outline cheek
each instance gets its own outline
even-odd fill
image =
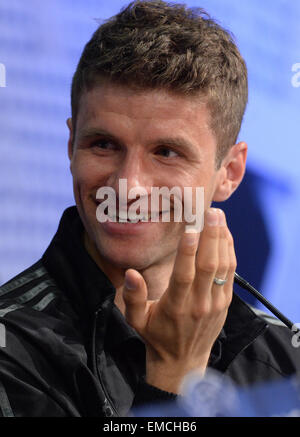
[[[212,200],[213,199],[216,188],[216,178],[214,177],[212,177],[209,184],[207,184],[205,195],[205,209],[209,208],[211,206]]]
[[[196,205],[196,187],[200,187],[199,195],[204,197],[203,202],[204,200],[204,209],[206,209],[210,206],[212,199],[215,187],[215,176],[213,172],[208,172],[202,171],[199,177],[191,178],[186,181],[186,186],[193,187],[192,191],[193,193],[193,205]]]
[[[85,161],[77,159],[74,159],[74,162],[72,163],[73,185],[73,189],[75,201],[80,211],[88,206],[89,203],[88,200],[92,194],[96,193],[97,188],[95,186],[95,176],[96,178],[95,170]]]
[[[102,179],[103,181],[103,175],[101,171],[101,165],[97,165],[94,159],[82,159],[85,157],[76,156],[72,164],[74,185],[75,185],[81,190],[90,188],[95,187],[99,184]]]

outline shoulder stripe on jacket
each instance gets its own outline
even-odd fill
[[[4,317],[7,314],[18,309],[23,308],[24,304],[40,293],[45,289],[47,289],[49,285],[54,285],[48,283],[52,281],[46,281],[37,287],[39,291],[33,297],[32,293],[33,289],[16,299],[15,300],[17,303],[11,305],[5,308],[0,309],[0,317]],[[46,306],[58,295],[51,292],[42,297],[40,301],[33,305],[32,304],[32,308],[36,310],[41,311],[46,308]]]
[[[57,297],[57,294],[52,293],[48,293],[45,297],[41,299],[38,303],[32,306],[32,308],[38,311],[40,311],[44,310],[49,303],[56,297]]]
[[[47,272],[45,268],[41,267],[34,271],[24,275],[16,279],[14,279],[10,281],[6,284],[0,287],[0,296],[4,295],[16,289],[21,286],[25,285],[40,277],[44,276]]]

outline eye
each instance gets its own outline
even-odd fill
[[[117,146],[110,140],[102,139],[95,141],[92,143],[92,147],[94,147],[98,148],[102,150],[115,150]]]
[[[179,156],[177,152],[173,150],[168,147],[160,147],[156,152],[156,154],[158,154],[164,157],[169,158],[173,158]]]

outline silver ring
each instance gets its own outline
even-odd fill
[[[222,279],[215,277],[214,279],[214,283],[217,285],[224,285],[227,281],[227,279]]]

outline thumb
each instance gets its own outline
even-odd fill
[[[146,322],[147,296],[147,286],[142,275],[133,269],[128,269],[125,274],[125,281],[123,291],[123,298],[125,305],[125,316],[127,321],[131,326],[137,330],[142,330]]]

